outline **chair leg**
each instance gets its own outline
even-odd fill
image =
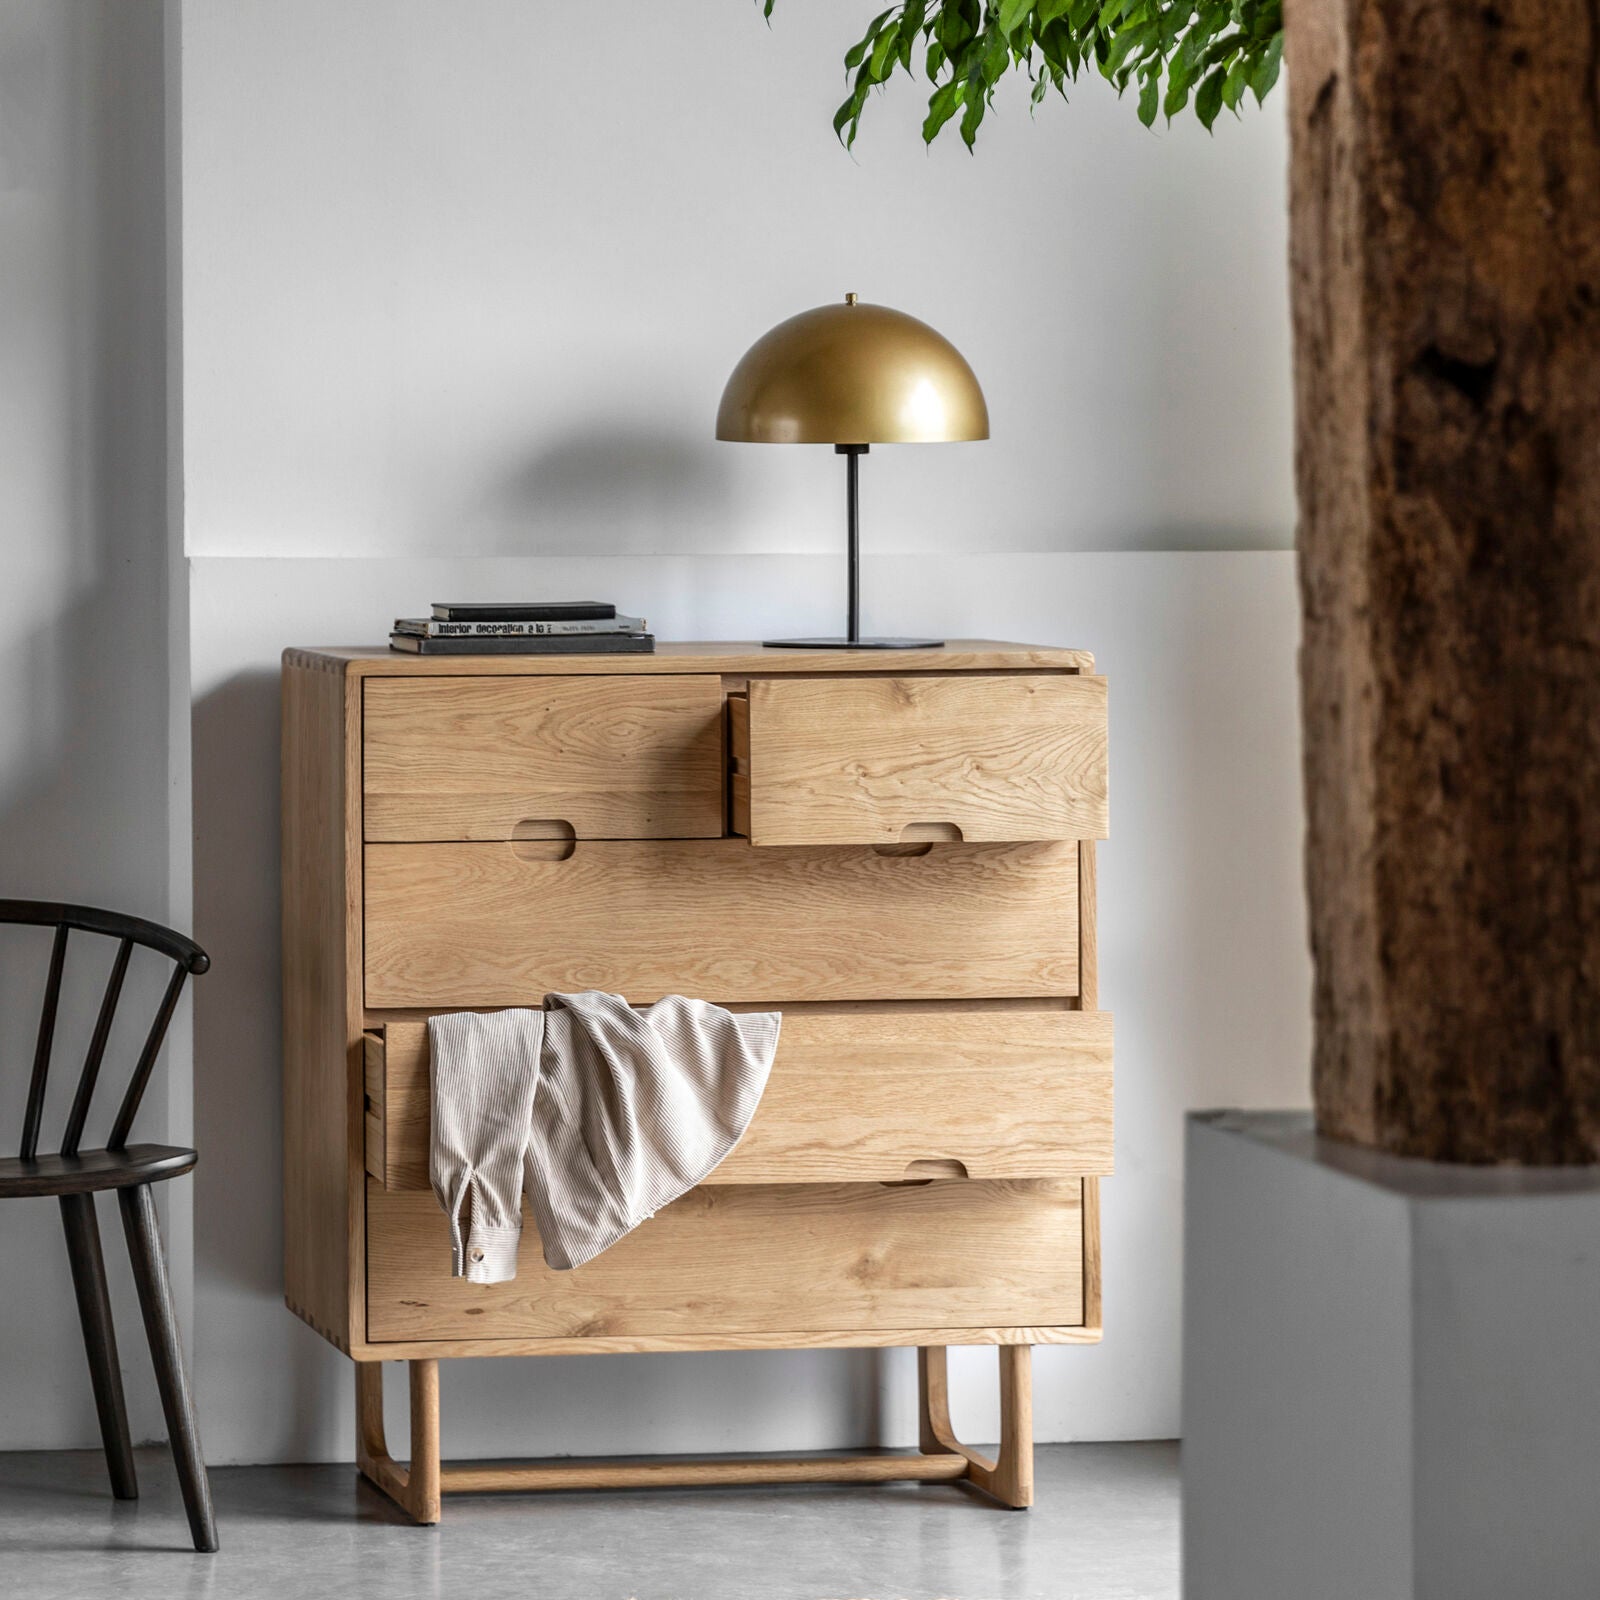
[[[185,1365],[151,1188],[145,1183],[117,1191],[151,1353],[188,1520],[196,1550],[212,1553],[218,1546],[209,1482],[200,1444],[191,1389]]]
[[[138,1489],[95,1204],[92,1194],[70,1194],[59,1196],[69,1258],[106,1461],[114,1497],[123,1500],[137,1499]]]

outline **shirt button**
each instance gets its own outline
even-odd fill
[[[468,1255],[470,1260],[476,1263],[481,1262],[484,1258],[484,1251],[482,1247],[474,1246],[469,1249]]]

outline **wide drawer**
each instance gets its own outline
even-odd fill
[[[1108,827],[1106,679],[1097,676],[1019,673],[889,677],[853,676],[751,680],[746,697],[729,698],[733,828],[757,845],[866,843],[926,839],[1014,841],[1104,838]]]
[[[720,836],[724,831],[721,679],[713,674],[655,677],[368,679],[364,687],[362,768],[364,835],[367,840],[503,840],[521,837],[631,838]]]
[[[1078,992],[1077,846],[1064,844],[940,845],[884,852],[869,847],[754,850],[741,839],[580,843],[563,859],[537,858],[552,847],[500,843],[367,845],[365,853],[365,998],[369,1008],[507,1006],[539,1003],[545,993],[597,988],[643,1003],[674,991],[724,1002],[1067,996]]]
[[[839,1183],[927,1177],[1009,1178],[1108,1175],[1112,1170],[1112,1019],[1110,1013],[942,1005],[918,1010],[787,1010],[769,1082],[749,1129],[708,1181],[718,1184]],[[425,1022],[396,1022],[366,1036],[366,1170],[391,1190],[427,1189],[431,1087]]]
[[[1075,1181],[700,1187],[695,1189],[583,1267],[559,1274],[544,1267],[534,1224],[526,1214],[516,1280],[483,1287],[452,1278],[448,1222],[431,1193],[396,1193],[370,1181],[367,1188],[368,1338],[374,1341],[692,1336],[711,1345],[720,1336],[760,1333],[822,1334],[921,1328],[1066,1327],[1084,1323],[1082,1183]]]

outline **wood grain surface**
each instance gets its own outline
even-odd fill
[[[368,1324],[372,1339],[447,1338],[716,1335],[748,1331],[849,1335],[850,1331],[940,1325],[1083,1324],[1081,1184],[1076,1181],[954,1183],[702,1187],[692,1191],[583,1267],[559,1274],[544,1267],[532,1219],[526,1217],[516,1280],[488,1287],[452,1278],[448,1223],[431,1193],[392,1193],[368,1182]]]
[[[363,1272],[361,1193],[365,1131],[362,1114],[360,1004],[360,897],[358,684],[323,664],[303,662],[286,653],[283,674],[281,850],[283,865],[282,925],[285,1296],[292,1309],[345,1350],[362,1336]]]
[[[540,824],[565,823],[577,839],[721,836],[723,832],[722,688],[719,676],[686,674],[668,677],[443,679],[431,681],[375,680],[365,684],[363,777],[365,837],[369,840],[505,840],[534,833]]]
[[[1105,678],[1057,674],[762,679],[749,682],[747,711],[730,725],[735,771],[748,776],[748,835],[755,845],[874,843],[949,836],[969,842],[1100,838],[1108,828],[1107,705]]]
[[[747,1133],[709,1181],[719,1184],[887,1181],[943,1173],[954,1163],[970,1178],[1070,1177],[1112,1171],[1112,1019],[1109,1013],[1044,1010],[974,1010],[955,1004],[913,1012],[819,1013],[796,1009],[785,1014],[771,1077]],[[428,1043],[425,1023],[398,1022],[369,1037],[367,1170],[392,1190],[427,1189],[430,1122]]]
[[[886,667],[883,651],[772,649],[755,642],[658,642],[654,654],[543,656],[415,656],[380,645],[305,647],[285,653],[314,668],[346,672],[358,677],[466,677],[672,674],[699,671],[733,675],[807,673],[886,673],[992,671],[1038,671],[1093,672],[1094,660],[1089,651],[987,640],[949,640],[943,647],[895,652],[892,667]]]
[[[1592,1166],[1600,1155],[1600,509],[1600,8],[1558,0],[1509,0],[1445,11],[1425,0],[1293,0],[1285,6],[1297,487],[1309,928],[1314,959],[1314,1097],[1319,1131],[1332,1138],[1428,1162]]]
[[[457,1007],[537,1004],[546,992],[598,988],[647,1002],[670,992],[758,1001],[900,997],[950,998],[1076,994],[1078,981],[1076,844],[931,845],[920,854],[880,853],[871,847],[755,848],[738,839],[580,843],[566,860],[524,860],[514,844],[371,844],[366,847],[365,940],[367,1005]]]

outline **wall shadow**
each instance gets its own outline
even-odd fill
[[[734,525],[732,464],[712,440],[693,445],[683,437],[650,425],[599,416],[552,439],[491,490],[482,508],[498,531],[487,542],[482,553],[528,555],[641,555],[702,548],[706,532]]]

